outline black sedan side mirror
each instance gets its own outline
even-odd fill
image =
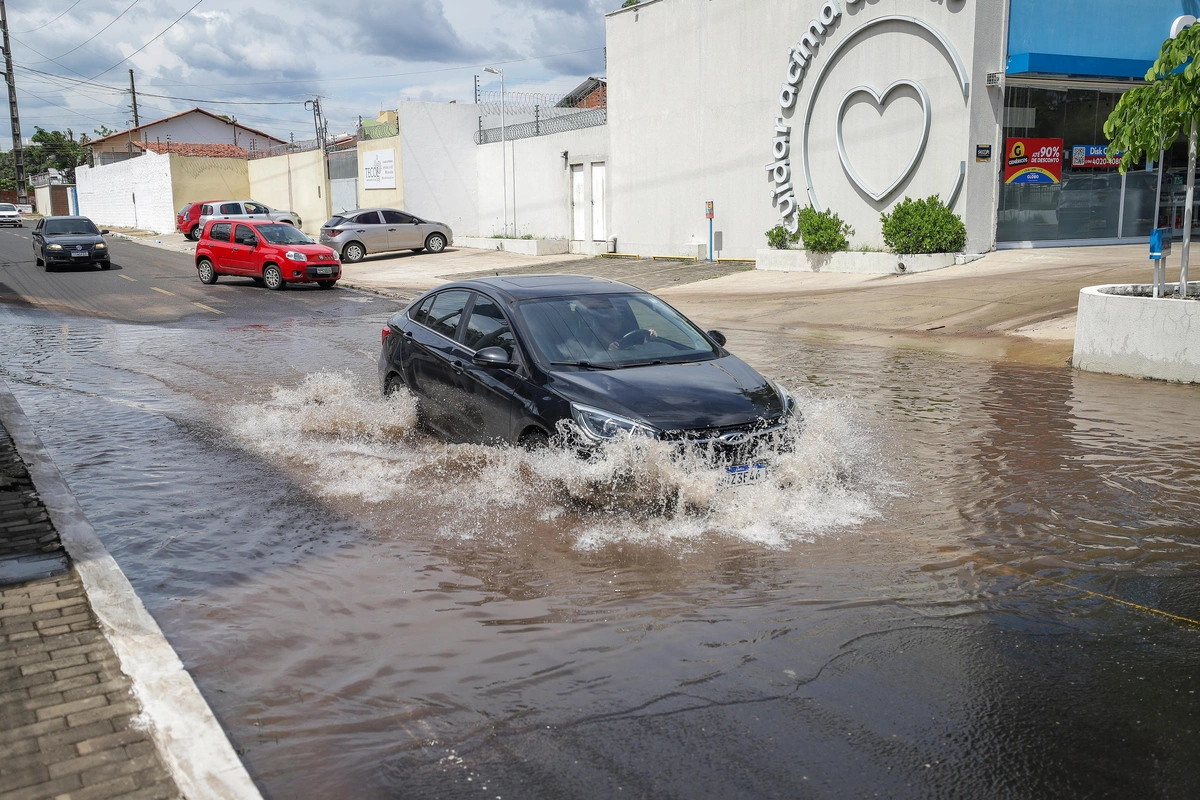
[[[707,331],[707,335],[720,346],[725,347],[727,340],[724,334],[718,330]]]
[[[102,229],[100,232],[101,235],[109,235],[110,233],[111,232],[107,229]]]
[[[487,347],[475,353],[472,360],[473,364],[478,367],[487,367],[509,369],[514,368],[514,363],[504,348],[496,346],[497,347]]]

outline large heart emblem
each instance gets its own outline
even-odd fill
[[[877,202],[882,201],[893,193],[901,184],[905,182],[917,167],[927,146],[931,125],[931,104],[925,89],[916,81],[901,79],[892,83],[882,93],[878,93],[871,87],[861,86],[851,89],[843,98],[839,106],[836,120],[836,143],[842,165],[851,180],[858,188]],[[867,185],[852,165],[845,149],[843,131],[844,116],[849,103],[861,94],[867,95],[882,113],[894,92],[903,87],[913,88],[919,98],[923,115],[923,127],[919,144],[911,159],[899,177],[882,192],[876,192]]]

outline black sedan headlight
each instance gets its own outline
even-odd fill
[[[584,436],[596,443],[612,440],[623,434],[657,439],[659,433],[656,429],[626,417],[588,406],[572,403],[571,408],[572,416]]]
[[[787,389],[777,382],[771,381],[771,385],[774,389],[779,397],[782,405],[784,417],[791,417],[797,413],[798,407],[794,398]]]

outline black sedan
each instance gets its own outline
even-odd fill
[[[45,267],[48,272],[67,265],[94,265],[107,271],[111,266],[108,246],[102,237],[109,232],[99,230],[89,218],[78,216],[45,217],[37,222],[32,234],[33,248],[36,265]]]
[[[785,427],[797,408],[789,393],[722,348],[726,339],[719,331],[703,331],[657,297],[619,282],[580,276],[551,275],[485,278],[447,284],[416,299],[408,308],[394,315],[383,330],[379,370],[384,394],[405,386],[416,396],[422,424],[453,441],[541,446],[568,430],[580,445],[595,446],[625,434],[698,445],[721,454],[727,466],[741,467],[751,483],[761,445]]]

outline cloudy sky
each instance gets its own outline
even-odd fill
[[[131,125],[127,70],[134,68],[142,123],[198,104],[284,138],[313,136],[312,114],[301,103],[319,94],[332,132],[352,130],[359,116],[372,117],[382,108],[394,108],[399,99],[473,102],[473,76],[489,64],[504,67],[508,91],[566,93],[589,75],[604,75],[604,13],[619,6],[621,0],[296,0],[251,3],[242,0],[6,0],[23,136],[29,137],[36,126],[90,134],[101,125],[120,130]],[[12,148],[9,134],[2,149]]]

